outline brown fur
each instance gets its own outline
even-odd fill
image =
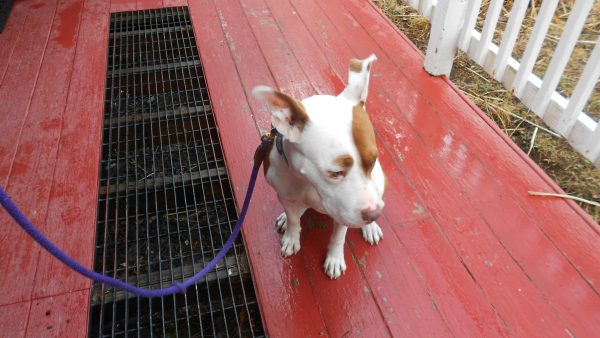
[[[334,160],[334,164],[335,164],[345,169],[346,170],[350,169],[354,164],[354,161],[351,155],[341,155]]]
[[[360,102],[355,106],[353,108],[352,133],[354,141],[357,147],[359,153],[361,165],[365,174],[370,176],[378,156],[378,151],[376,146],[375,133],[369,117],[364,108],[364,102]]]
[[[350,67],[350,71],[354,72],[359,73],[362,71],[362,67],[363,61],[358,59],[351,59],[349,69]]]
[[[291,126],[295,126],[302,130],[303,130],[304,126],[309,119],[308,115],[302,103],[298,101],[284,93],[278,91],[274,91],[274,96],[271,97],[271,102],[273,106],[284,108],[289,108],[291,112],[289,122]]]

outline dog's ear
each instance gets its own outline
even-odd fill
[[[256,86],[253,90],[253,94],[255,98],[266,101],[269,104],[271,112],[271,123],[279,132],[292,142],[297,142],[305,126],[309,119],[305,109],[302,103],[293,98],[288,95],[267,86]]]
[[[340,95],[356,103],[361,101],[365,103],[368,95],[368,88],[371,66],[371,64],[378,58],[372,53],[369,57],[363,60],[353,59],[350,61],[349,70],[348,83],[345,89]]]

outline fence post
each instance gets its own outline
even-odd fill
[[[467,0],[439,0],[431,20],[431,31],[426,54],[424,65],[425,70],[432,75],[444,75],[449,76],[451,71],[456,51],[465,13]]]

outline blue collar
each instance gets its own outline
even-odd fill
[[[287,164],[289,165],[289,163],[286,155],[284,150],[283,143],[283,135],[279,133],[274,129],[275,137],[275,143],[278,153],[282,156],[286,163]]]

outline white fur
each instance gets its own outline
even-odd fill
[[[309,118],[309,122],[301,128],[288,125],[290,110],[270,105],[272,122],[279,132],[285,136],[283,145],[289,164],[282,157],[274,148],[269,155],[270,166],[266,174],[266,179],[276,191],[285,212],[279,216],[276,222],[278,229],[284,232],[281,241],[281,255],[286,256],[294,254],[300,249],[300,218],[308,207],[331,216],[335,224],[324,265],[325,273],[331,278],[339,278],[346,269],[344,257],[344,244],[347,227],[362,228],[363,238],[371,244],[377,244],[383,237],[381,229],[376,223],[364,220],[361,211],[365,209],[383,209],[384,174],[378,160],[369,178],[360,167],[360,157],[352,136],[352,109],[358,102],[367,99],[369,73],[367,65],[377,59],[373,55],[363,61],[361,73],[350,72],[348,87],[339,96],[317,95],[301,100]],[[343,169],[333,163],[338,156],[350,154],[354,160],[354,166],[349,170],[344,178],[334,179],[328,176],[328,171],[335,172]],[[252,92],[258,99],[265,99],[275,91],[268,87],[258,86]]]

